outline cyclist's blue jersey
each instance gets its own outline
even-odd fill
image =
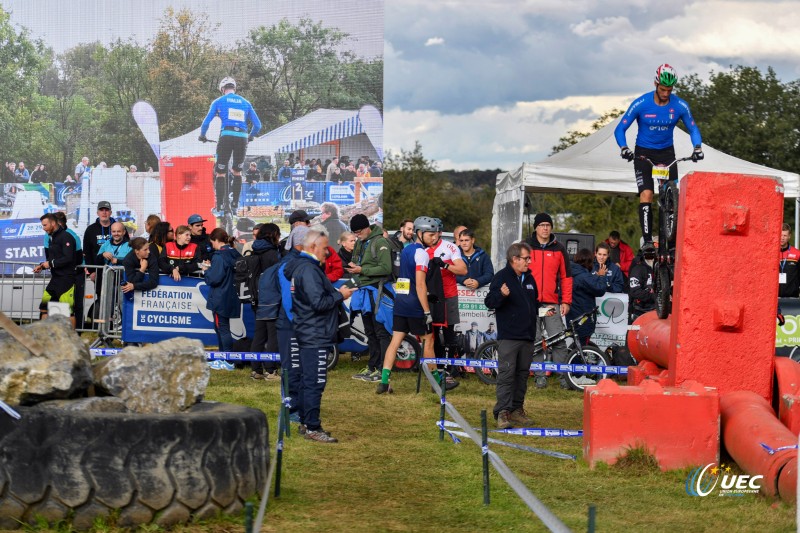
[[[220,97],[212,102],[208,113],[201,126],[201,135],[205,135],[212,120],[215,116],[219,116],[222,122],[220,136],[228,136],[247,137],[251,135],[255,136],[261,130],[261,123],[250,102],[235,93],[229,93]],[[253,130],[248,133],[247,124],[248,119],[252,124]]]
[[[665,149],[673,146],[673,130],[680,119],[689,131],[692,143],[695,147],[702,144],[701,134],[691,114],[688,104],[680,98],[672,94],[667,105],[659,106],[654,102],[655,90],[641,96],[633,102],[616,127],[614,134],[619,147],[628,146],[626,138],[626,131],[635,120],[638,124],[638,131],[635,144],[640,147],[654,149]]]
[[[428,272],[429,256],[420,243],[414,243],[404,247],[400,255],[400,269],[395,289],[394,315],[405,317],[424,317],[424,312],[416,292],[416,271]]]

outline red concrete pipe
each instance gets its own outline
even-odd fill
[[[627,337],[628,345],[631,353],[637,361],[650,361],[662,368],[667,368],[671,349],[670,343],[671,323],[669,319],[659,319],[655,310],[642,315],[632,324],[639,327],[628,331]]]
[[[761,444],[765,444],[773,450],[785,446],[793,446],[797,444],[797,437],[779,421],[768,402],[758,394],[748,391],[738,391],[725,394],[720,398],[720,405],[723,443],[729,454],[746,474],[763,476],[762,492],[770,496],[776,496],[779,492],[779,479],[783,470],[791,460],[797,456],[797,450],[793,449],[782,450],[770,455]],[[786,479],[782,480],[781,488],[785,494],[796,489],[796,475],[790,476],[787,471]]]
[[[778,483],[778,494],[783,501],[790,503],[794,503],[797,498],[797,491],[798,461],[797,457],[793,457],[780,472]]]

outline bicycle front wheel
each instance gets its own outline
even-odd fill
[[[490,340],[479,345],[475,352],[474,357],[476,359],[498,361],[498,342],[494,340]],[[475,374],[479,380],[488,385],[496,385],[497,379],[497,368],[475,368]]]
[[[570,388],[574,390],[584,390],[587,386],[596,385],[599,380],[607,377],[607,374],[592,369],[592,367],[601,366],[608,366],[607,360],[604,354],[594,348],[588,347],[584,347],[581,353],[577,352],[570,357],[568,363],[572,365],[587,365],[587,371],[574,371],[566,373],[567,382]]]

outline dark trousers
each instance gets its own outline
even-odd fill
[[[496,419],[500,411],[506,410],[510,412],[523,407],[526,393],[530,367],[533,359],[534,341],[520,340],[498,340],[498,364],[496,394],[497,402],[493,410],[494,415]]]
[[[321,400],[327,381],[327,354],[330,348],[310,347],[301,347],[299,350],[303,392],[300,416],[301,420],[309,430],[315,431],[321,429],[320,412]]]
[[[374,313],[362,314],[365,333],[368,339],[368,346],[370,355],[368,363],[368,366],[371,371],[378,370],[382,370],[384,358],[392,337],[382,324],[378,322]]]
[[[218,338],[218,347],[220,351],[232,351],[233,339],[230,328],[230,318],[222,316],[214,312],[214,322],[215,326],[214,328]]]
[[[254,335],[250,350],[254,352],[270,352],[275,353],[279,351],[278,348],[277,325],[275,320],[255,320]],[[280,367],[280,363],[271,361],[267,362],[256,361],[251,364],[251,369],[260,374],[267,372],[274,372]]]
[[[290,398],[290,412],[295,412],[301,409],[303,401],[303,395],[302,376],[300,370],[300,361],[298,344],[292,329],[277,328],[278,345],[281,362],[281,366],[285,375],[288,371],[287,381],[289,390],[285,392]]]

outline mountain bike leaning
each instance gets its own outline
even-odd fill
[[[586,371],[572,371],[565,373],[567,384],[574,390],[583,390],[586,386],[594,385],[601,379],[606,378],[607,374],[594,367],[610,365],[606,356],[596,345],[582,345],[576,331],[577,327],[589,320],[594,320],[598,310],[597,306],[593,309],[568,322],[567,327],[564,331],[543,339],[541,344],[534,349],[533,356],[545,352],[545,361],[552,361],[548,347],[567,339],[573,339],[568,348],[567,363],[573,365],[587,365]],[[498,341],[492,340],[483,343],[477,348],[474,355],[474,359],[492,360],[497,361],[497,353]],[[497,372],[496,368],[475,368],[475,374],[483,383],[491,385],[496,384]]]

